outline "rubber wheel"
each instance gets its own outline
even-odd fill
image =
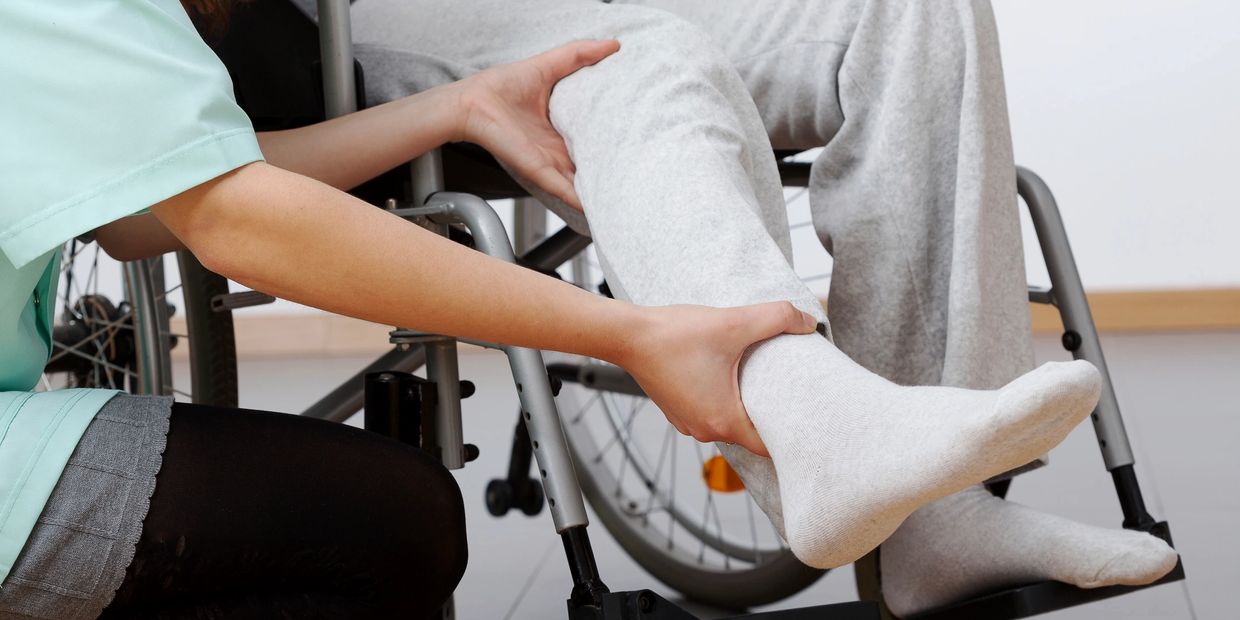
[[[190,339],[192,394],[194,403],[214,406],[235,408],[238,404],[238,375],[233,318],[230,311],[215,312],[211,307],[211,300],[217,295],[228,293],[228,280],[208,270],[189,252],[180,250],[177,254],[184,298],[187,335]]]
[[[605,463],[594,458],[597,448],[589,431],[573,420],[587,420],[590,416],[574,415],[581,403],[598,402],[591,388],[566,380],[563,391],[557,400],[578,478],[584,494],[603,525],[629,555],[641,566],[662,582],[690,599],[724,609],[741,610],[780,601],[804,589],[822,577],[827,572],[804,565],[788,550],[772,555],[758,564],[741,569],[720,569],[687,561],[683,554],[650,537],[648,528],[643,528],[637,519],[628,514],[612,490],[615,473]]]
[[[522,512],[528,516],[536,516],[541,512],[545,503],[545,497],[542,485],[539,481],[530,479],[525,494],[521,497],[519,506]]]

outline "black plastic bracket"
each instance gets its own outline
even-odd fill
[[[401,441],[409,445],[421,447],[423,436],[435,437],[432,426],[437,402],[436,384],[406,372],[384,371],[366,374],[364,381],[364,429]]]
[[[1133,466],[1129,464],[1110,470],[1124,519],[1122,524],[1124,528],[1145,531],[1153,533],[1153,529],[1161,525],[1165,528],[1166,522],[1157,523],[1147,510]],[[1170,545],[1169,533],[1165,539]]]

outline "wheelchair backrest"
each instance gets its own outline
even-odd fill
[[[257,131],[287,129],[315,123],[325,119],[318,32],[317,25],[312,17],[288,0],[252,0],[237,4],[226,33],[211,46],[227,67],[232,78],[238,103],[249,115]],[[359,106],[363,100],[359,65]]]

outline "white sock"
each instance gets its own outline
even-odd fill
[[[772,456],[771,461],[738,454],[737,447],[724,450],[762,507],[782,531],[795,555],[805,563],[822,569],[853,562],[882,542],[917,508],[1030,461],[1060,442],[1096,405],[1101,380],[1095,368],[1087,362],[1049,363],[992,392],[942,387],[900,387],[861,367],[821,336],[781,336],[754,347],[741,366],[741,393],[748,412]],[[778,476],[778,496],[767,487]]]
[[[915,512],[882,546],[880,558],[884,599],[897,617],[927,610],[1003,587],[1051,579],[1087,588],[1121,584],[1140,585],[1155,581],[1176,566],[1177,553],[1162,540],[1142,532],[1095,527],[1037,511],[993,496],[980,485],[930,504]]]

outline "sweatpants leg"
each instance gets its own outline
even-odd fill
[[[613,36],[629,40],[655,72],[632,71],[634,54],[627,49],[594,71],[600,92],[556,97],[557,119],[580,119],[568,132],[581,130],[579,166],[648,188],[677,185],[653,204],[678,203],[677,213],[713,203],[720,186],[749,200],[770,235],[787,255],[786,223],[777,208],[771,167],[755,160],[760,143],[752,113],[726,112],[729,147],[709,149],[727,160],[711,174],[674,175],[701,151],[689,145],[713,141],[687,136],[686,111],[694,123],[702,92],[676,91],[669,77],[713,53],[715,65],[723,57],[739,72],[771,141],[778,148],[825,147],[813,167],[810,192],[815,228],[835,260],[830,300],[836,344],[862,365],[898,383],[995,388],[1032,367],[1032,359],[1012,155],[996,29],[987,1],[923,2],[904,0],[782,0],[754,3],[747,0],[621,0],[630,6],[605,5],[591,0],[480,1],[445,5],[437,0],[369,0],[354,7],[354,20],[372,99],[388,99],[536,53],[573,38]],[[644,117],[657,116],[672,132],[655,141],[675,164],[657,176],[630,172],[618,150],[607,149],[603,168],[587,160],[591,136],[620,132],[645,142]],[[701,109],[747,107],[734,88],[708,87],[716,101]],[[626,229],[618,232],[638,244],[644,234]],[[614,84],[609,77],[622,73],[631,77]],[[713,183],[720,173],[732,178]]]
[[[407,61],[421,68],[368,70],[368,92],[383,100],[396,91],[411,92],[497,64],[523,58],[575,39],[614,37],[623,43],[618,53],[563,80],[552,93],[551,121],[564,136],[577,167],[576,183],[612,289],[645,305],[685,303],[726,306],[785,299],[826,320],[817,300],[791,269],[788,228],[777,171],[766,132],[749,92],[721,49],[698,28],[663,10],[580,0],[479,1],[446,5],[436,0],[368,0],[353,7],[359,57],[387,65]]]
[[[625,0],[669,10],[704,29],[723,46],[751,92],[774,145],[779,148],[825,147],[813,166],[810,193],[815,228],[835,260],[829,302],[836,344],[861,364],[897,383],[992,388],[1004,384],[1033,366],[1024,269],[1015,190],[1015,175],[996,27],[989,3],[983,0],[921,2],[913,0],[807,0],[755,3],[742,0]]]

